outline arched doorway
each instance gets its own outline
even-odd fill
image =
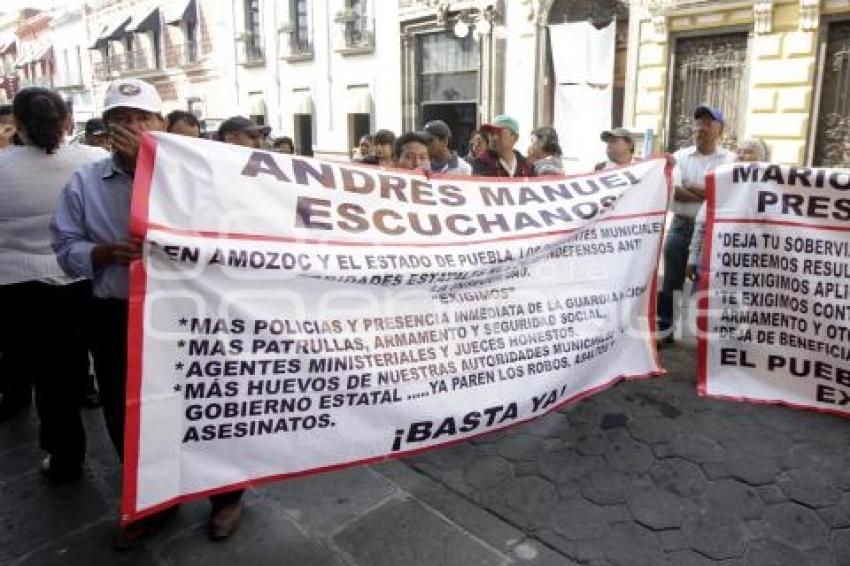
[[[629,7],[625,0],[555,0],[550,2],[547,14],[544,1],[539,21],[544,27],[553,24],[587,21],[599,28],[606,26],[616,17],[616,39],[613,88],[612,127],[622,126],[628,49]],[[551,124],[554,116],[554,92],[555,86],[554,69],[551,52],[548,30],[541,33],[544,39],[544,81],[543,98],[539,121],[543,124]]]

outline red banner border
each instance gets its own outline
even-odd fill
[[[707,318],[709,281],[715,225],[728,223],[741,224],[761,224],[798,227],[831,231],[850,231],[849,227],[827,226],[809,223],[768,219],[716,219],[716,172],[712,171],[706,175],[706,227],[701,267],[700,294],[698,305],[697,327],[700,333],[698,337],[698,396],[728,401],[749,403],[759,405],[781,406],[790,408],[846,418],[850,419],[850,412],[841,411],[820,407],[799,404],[777,399],[772,400],[738,396],[712,394],[708,393],[707,357],[708,341],[706,337],[708,322]]]

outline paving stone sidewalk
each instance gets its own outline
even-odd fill
[[[845,419],[803,411],[699,399],[694,386],[695,351],[686,345],[662,352],[669,377],[624,383],[531,424],[404,460],[263,486],[247,493],[244,526],[229,542],[210,543],[202,532],[209,504],[203,501],[184,505],[172,523],[139,550],[119,555],[111,550],[118,503],[120,470],[103,432],[99,412],[87,412],[86,424],[91,437],[85,478],[71,485],[52,486],[36,471],[39,458],[33,413],[0,425],[0,566],[33,566],[108,564],[150,565],[228,565],[484,566],[509,564],[615,566],[850,566],[850,430]]]

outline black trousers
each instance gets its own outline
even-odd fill
[[[105,421],[110,438],[123,463],[124,431],[126,400],[128,300],[93,298],[93,318],[91,331],[92,341],[92,352]],[[214,509],[226,505],[238,502],[245,490],[238,490],[210,497]]]
[[[40,421],[40,446],[53,457],[52,465],[58,468],[79,466],[85,458],[85,435],[78,404],[81,379],[88,371],[88,355],[83,321],[86,319],[91,292],[90,284],[85,281],[62,286],[33,281],[0,286],[0,310],[4,315],[5,323],[0,331],[5,356],[8,351],[8,358],[4,368],[6,383],[13,395],[29,395],[29,382],[35,386],[36,407]]]

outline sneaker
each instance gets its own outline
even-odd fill
[[[237,502],[221,506],[212,510],[210,514],[209,525],[209,535],[212,540],[222,540],[231,536],[238,528],[241,522],[242,512],[241,500]]]

